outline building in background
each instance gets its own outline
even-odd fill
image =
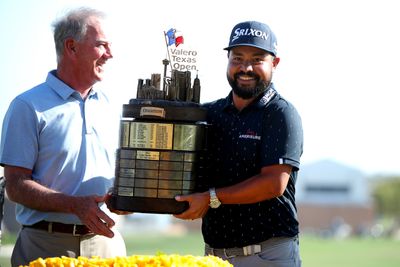
[[[314,233],[333,236],[344,237],[353,234],[365,234],[374,224],[375,217],[372,199],[369,186],[369,181],[365,175],[360,171],[350,167],[331,161],[320,161],[306,166],[304,166],[299,173],[296,188],[296,198],[301,231],[305,233]]]

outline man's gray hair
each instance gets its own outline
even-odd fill
[[[61,60],[64,50],[64,43],[66,39],[71,38],[78,41],[85,37],[87,30],[89,17],[95,17],[101,19],[105,19],[107,15],[103,12],[92,8],[86,7],[81,7],[71,10],[63,16],[54,21],[52,25],[53,26],[54,38],[55,45],[57,57],[57,63]]]

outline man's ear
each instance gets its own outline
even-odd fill
[[[66,40],[65,39],[64,48],[66,52],[66,53],[70,54],[74,54],[76,51],[76,43],[74,39],[71,38]]]
[[[275,69],[276,68],[280,61],[280,58],[279,57],[275,57],[273,61],[273,65]]]

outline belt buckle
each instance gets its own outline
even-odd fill
[[[77,226],[75,223],[73,226],[73,231],[72,235],[75,236],[79,236],[81,235],[76,233],[77,227]]]
[[[250,246],[243,247],[243,252],[244,256],[247,256],[256,254],[261,252],[261,245],[248,245]]]
[[[225,259],[230,259],[235,257],[237,255],[228,255],[227,253],[227,249],[225,248],[223,248],[224,256],[227,258]]]
[[[47,228],[48,232],[49,233],[51,233],[49,234],[53,233],[53,224],[54,223],[50,222],[48,224],[48,230]]]

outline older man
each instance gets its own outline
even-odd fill
[[[89,257],[93,255],[107,257],[126,254],[125,244],[119,232],[112,228],[115,224],[104,204],[107,198],[107,192],[112,185],[114,176],[114,160],[115,148],[110,137],[114,122],[119,117],[112,117],[110,104],[106,94],[93,86],[103,79],[105,64],[113,57],[108,37],[104,29],[105,15],[101,12],[88,8],[78,8],[71,11],[54,23],[54,38],[57,56],[57,69],[49,72],[45,82],[19,95],[12,101],[4,119],[1,142],[0,164],[4,167],[6,182],[6,190],[10,199],[17,203],[17,221],[23,225],[12,254],[12,266],[25,265],[37,258],[64,256],[72,257],[83,256]]]

